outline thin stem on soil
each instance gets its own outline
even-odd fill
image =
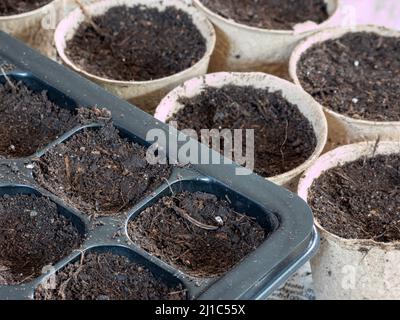
[[[381,137],[379,135],[375,143],[373,151],[372,157],[375,157],[376,152],[380,142]]]
[[[217,231],[219,228],[220,227],[204,224],[191,217],[186,211],[178,207],[173,205],[172,208],[173,210],[179,214],[185,219],[189,221],[189,222],[202,229],[209,231]]]
[[[286,144],[286,143],[288,139],[288,132],[289,122],[290,121],[286,120],[285,133],[285,138],[283,144],[281,146],[280,150],[282,157],[282,164],[283,168],[285,164],[285,157],[283,149]]]
[[[59,291],[58,293],[62,300],[66,300],[66,296],[65,292],[66,288],[69,283],[71,279],[70,277],[69,279],[68,279],[60,285]]]
[[[175,193],[172,188],[172,187],[167,178],[164,177],[161,179],[165,180],[171,192],[172,196],[176,195],[175,194]]]
[[[108,37],[107,33],[103,32],[101,28],[95,23],[87,9],[82,3],[80,0],[74,0],[76,4],[77,4],[89,23],[97,33],[101,36],[106,38]]]
[[[9,85],[15,90],[16,88],[15,86],[6,74],[4,69],[2,68],[4,67],[0,67],[1,72],[2,74],[5,78]]]
[[[71,169],[70,160],[68,156],[66,155],[65,154],[64,161],[65,161],[66,175],[69,182],[71,179]]]

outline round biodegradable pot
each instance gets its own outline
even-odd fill
[[[329,135],[328,137],[330,145],[335,146],[380,139],[381,140],[398,140],[400,137],[400,122],[393,122],[389,121],[385,122],[361,120],[352,118],[333,111],[327,106],[323,106],[328,121]],[[296,85],[302,86],[297,75],[297,66],[302,56],[310,48],[315,45],[326,41],[340,38],[348,33],[359,32],[364,32],[373,33],[387,37],[400,37],[400,32],[377,26],[357,26],[346,28],[333,28],[325,30],[306,39],[296,47],[290,59],[289,68],[290,76]]]
[[[226,85],[247,86],[252,86],[256,88],[270,88],[272,92],[277,91],[281,91],[284,98],[291,103],[298,106],[301,113],[309,120],[313,127],[317,140],[317,145],[312,155],[301,165],[290,171],[274,177],[269,177],[268,180],[292,190],[296,190],[299,176],[316,161],[322,152],[326,143],[327,137],[327,123],[321,106],[316,103],[313,98],[298,87],[287,81],[274,76],[262,73],[215,73],[192,79],[176,88],[164,98],[156,109],[155,118],[163,122],[168,122],[172,116],[185,106],[178,102],[180,98],[184,97],[191,98],[198,95],[207,87],[221,88]]]
[[[313,33],[323,28],[336,25],[340,23],[340,8],[341,0],[326,0],[328,7],[330,18],[321,24],[306,22],[295,26],[294,30],[272,30],[257,28],[234,22],[233,20],[227,19],[215,13],[202,4],[200,0],[194,0],[195,5],[211,20],[215,27],[217,34],[217,43],[216,48],[211,60],[210,69],[213,72],[226,71],[237,71],[242,72],[255,71],[271,73],[287,77],[287,65],[292,51],[296,45],[303,39]]]
[[[0,30],[8,33],[26,43],[33,48],[50,57],[54,57],[56,52],[54,46],[53,36],[54,34],[54,30],[63,12],[63,7],[64,3],[63,0],[55,0],[35,10],[19,14],[7,16],[0,16]]]
[[[355,299],[400,299],[400,279],[398,269],[400,262],[400,242],[392,243],[380,243],[370,240],[344,239],[329,232],[320,225],[317,218],[315,222],[322,238],[320,249],[317,255],[312,259],[311,264],[315,290],[317,299],[332,300]],[[400,144],[393,142],[382,142],[377,145],[373,142],[364,142],[338,148],[329,152],[324,155],[308,169],[300,180],[298,191],[300,197],[308,202],[308,194],[313,182],[329,169],[366,157],[372,157],[376,155],[388,155],[400,152]]]
[[[107,0],[94,3],[86,6],[87,12],[93,16],[97,16],[105,14],[110,8],[124,5],[131,7],[138,5],[142,5],[152,8],[156,8],[161,11],[167,7],[172,6],[185,12],[191,16],[195,25],[206,40],[206,53],[195,65],[190,68],[171,76],[149,81],[122,81],[112,80],[94,75],[82,69],[73,62],[65,53],[67,43],[74,35],[80,24],[85,21],[85,17],[79,8],[71,12],[58,26],[55,33],[55,39],[57,51],[64,63],[76,71],[93,81],[99,84],[112,93],[136,105],[146,111],[152,113],[162,98],[166,94],[175,87],[189,79],[206,73],[209,65],[210,57],[214,49],[216,41],[216,36],[213,27],[206,17],[199,12],[192,6],[186,4],[179,0]]]

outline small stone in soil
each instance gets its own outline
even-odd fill
[[[296,24],[312,21],[319,24],[325,21],[329,17],[326,4],[324,0],[304,0],[300,1],[286,0],[200,0],[203,4],[213,11],[226,18],[231,19],[239,23],[254,27],[279,30],[289,30],[294,28]]]
[[[322,174],[313,184],[309,193],[308,200],[316,217],[322,226],[331,233],[346,239],[363,239],[386,243],[400,240],[400,156],[396,154],[388,156],[377,156],[373,158],[364,158],[329,170]]]
[[[259,246],[268,236],[268,231],[264,230],[254,219],[248,216],[234,211],[226,200],[219,200],[215,195],[198,192],[194,193],[185,192],[169,197],[164,197],[141,213],[135,219],[130,221],[128,227],[129,236],[134,243],[150,253],[190,275],[196,277],[212,277],[221,275],[228,271]]]
[[[164,11],[140,5],[131,7],[121,6],[109,9],[104,15],[93,17],[95,23],[101,31],[101,35],[87,22],[81,24],[73,38],[67,42],[66,52],[71,59],[82,68],[95,75],[111,79],[125,81],[144,81],[157,79],[173,75],[193,66],[203,57],[206,51],[206,41],[188,14],[171,6],[167,7]]]
[[[45,188],[61,197],[73,206],[89,215],[110,215],[124,212],[136,204],[146,196],[150,194],[170,176],[172,169],[171,165],[150,165],[146,159],[146,149],[138,144],[129,142],[121,137],[117,129],[110,123],[98,129],[88,128],[76,134],[65,142],[58,145],[43,156],[40,160],[35,163],[34,174],[35,180]]]
[[[46,266],[55,264],[79,247],[84,238],[66,217],[58,214],[58,210],[57,205],[46,198],[29,195],[19,195],[13,196],[5,195],[0,198],[0,224],[1,228],[0,239],[0,285],[16,285],[31,281],[42,274],[42,268]]]
[[[298,76],[303,88],[325,107],[344,115],[357,119],[373,121],[400,121],[400,101],[398,97],[400,90],[400,39],[395,37],[383,37],[374,33],[358,32],[347,34],[338,39],[326,41],[315,45],[302,54],[297,70]]]
[[[126,257],[107,253],[98,254],[96,253],[90,253],[85,256],[83,260],[69,265],[57,273],[56,281],[57,285],[55,289],[47,289],[42,285],[36,290],[35,299],[40,300],[186,300],[186,292],[181,285],[171,288],[165,283],[158,279],[149,271],[141,266],[131,262]]]
[[[297,106],[290,103],[283,97],[281,92],[271,92],[267,89],[259,89],[249,86],[241,86],[228,85],[221,88],[207,87],[199,95],[192,98],[182,98],[178,101],[185,106],[172,117],[171,121],[177,121],[178,129],[194,129],[200,138],[202,129],[253,129],[255,137],[254,153],[255,157],[255,172],[265,177],[275,176],[290,171],[303,163],[314,153],[317,143],[317,139],[311,124],[299,110]],[[243,153],[246,153],[246,138],[244,134],[243,139]],[[217,152],[225,153],[223,148]]]

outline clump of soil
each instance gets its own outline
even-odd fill
[[[111,79],[125,81],[146,81],[173,75],[191,67],[203,57],[206,51],[206,41],[193,22],[191,17],[186,12],[168,6],[164,11],[139,5],[129,8],[125,6],[111,8],[104,15],[93,17],[96,28],[88,22],[81,24],[74,36],[67,44],[67,55],[78,65],[83,69],[95,75]]]
[[[135,219],[130,221],[128,227],[129,235],[132,241],[147,251],[170,264],[195,277],[211,277],[220,275],[228,271],[262,243],[268,235],[258,223],[248,216],[235,212],[226,200],[218,200],[216,196],[210,194],[197,192],[195,193],[183,192],[170,197],[166,196],[144,211]]]
[[[30,195],[21,195],[11,196],[5,195],[0,198],[0,224],[1,228],[0,237],[0,285],[17,285],[22,283],[26,283],[41,275],[44,267],[52,265],[58,262],[80,246],[83,240],[82,236],[69,220],[63,216],[58,214],[58,210],[57,205],[46,198]]]
[[[265,177],[269,177],[281,174],[291,170],[300,165],[312,155],[317,145],[317,140],[311,123],[302,115],[297,106],[290,103],[283,97],[281,92],[271,92],[267,89],[258,89],[248,86],[241,87],[232,85],[228,85],[221,88],[208,87],[200,94],[192,98],[181,98],[178,102],[186,106],[170,119],[176,121],[179,129],[194,129],[200,138],[201,129],[255,129],[255,172]],[[246,149],[245,137],[243,137],[243,153]]]
[[[38,93],[32,91],[21,82],[14,82],[10,80],[4,84],[0,84],[0,156],[8,158],[15,158],[31,156],[37,151],[56,139],[63,134],[81,124],[86,124],[92,122],[102,122],[103,119],[112,117],[106,109],[85,109],[81,108],[74,111],[59,107],[54,103],[49,100],[46,90]]]
[[[50,151],[37,161],[34,170],[35,179],[45,188],[61,197],[73,206],[90,215],[105,215],[116,214],[129,209],[146,196],[155,190],[164,180],[168,179],[171,173],[172,167],[168,165],[150,165],[146,159],[146,149],[138,144],[129,142],[120,136],[118,130],[110,123],[100,128],[94,129],[85,129],[65,142],[60,144]]]
[[[35,296],[36,300],[185,300],[186,296],[185,290],[180,286],[172,288],[159,280],[149,271],[141,266],[130,262],[127,257],[106,253],[99,254],[93,253],[89,253],[80,261],[69,265],[59,272],[56,277],[57,285],[55,289],[47,289],[41,285],[36,291]]]
[[[1,0],[0,3],[0,16],[5,16],[19,14],[35,10],[50,3],[53,0]]]
[[[334,111],[356,119],[375,121],[400,121],[400,101],[397,96],[400,91],[400,39],[393,37],[383,37],[373,33],[359,32],[357,33],[349,33],[338,39],[325,41],[310,48],[303,54],[298,64],[298,76],[303,88],[324,106]]]
[[[377,156],[373,158],[366,158],[331,169],[327,171],[315,181],[310,190],[308,199],[318,220],[325,229],[345,239],[359,239],[372,240],[385,243],[400,240],[400,155],[391,155],[389,156]]]
[[[295,25],[309,21],[319,24],[330,18],[327,9],[327,5],[324,0],[304,0],[300,1],[286,0],[201,0],[202,3],[214,12],[226,18],[231,19],[239,23],[254,27],[279,30],[289,30],[293,29]]]

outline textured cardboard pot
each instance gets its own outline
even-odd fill
[[[296,26],[295,30],[270,30],[247,26],[225,18],[213,12],[202,4],[200,0],[193,0],[194,4],[210,19],[216,28],[217,36],[217,43],[216,48],[211,60],[210,69],[212,72],[225,71],[238,71],[242,72],[251,71],[256,71],[272,73],[284,76],[287,74],[287,64],[291,53],[296,44],[301,40],[313,33],[325,27],[336,25],[340,23],[340,8],[341,0],[326,0],[330,14],[330,18],[321,24],[311,23],[303,23]]]
[[[316,219],[315,223],[321,234],[321,246],[319,252],[311,262],[315,290],[317,299],[341,300],[346,299],[400,299],[400,280],[398,267],[400,263],[400,242],[392,243],[380,243],[370,240],[349,240],[341,238],[325,230]],[[377,155],[400,153],[400,143],[392,142],[381,142],[375,151],[375,142],[364,142],[337,148],[324,155],[308,169],[300,180],[298,191],[299,196],[307,202],[309,190],[315,180],[327,170],[346,163],[355,161],[363,157],[371,157]]]
[[[85,17],[79,8],[71,12],[58,26],[55,33],[55,39],[57,51],[64,63],[76,71],[99,84],[112,93],[135,104],[146,111],[152,113],[162,98],[168,92],[178,85],[189,79],[206,73],[208,68],[210,57],[214,49],[216,40],[215,32],[210,22],[199,12],[192,6],[186,4],[179,0],[106,0],[87,5],[86,7],[89,13],[94,16],[103,14],[110,8],[123,5],[130,7],[137,5],[143,5],[161,10],[169,6],[173,6],[186,12],[192,17],[194,23],[206,40],[206,52],[202,59],[192,67],[174,75],[167,77],[150,81],[120,81],[108,79],[91,74],[82,69],[69,59],[65,52],[66,46],[66,42],[71,39],[79,26],[85,19]]]
[[[50,57],[54,56],[55,52],[53,38],[54,30],[57,24],[58,20],[61,16],[63,11],[63,0],[55,0],[35,10],[19,14],[8,16],[0,16],[0,30],[5,32],[23,41],[32,47],[38,50],[42,53]]]
[[[400,19],[398,18],[400,15],[400,1],[394,0],[342,0],[344,9],[346,13],[347,19],[351,20],[352,25],[360,25],[371,24],[383,26],[394,29],[400,30]]]
[[[178,87],[168,94],[156,109],[155,118],[163,122],[167,122],[173,114],[185,107],[178,102],[179,98],[184,97],[190,98],[196,96],[207,86],[219,88],[229,84],[241,86],[253,86],[257,88],[269,88],[273,91],[282,91],[284,97],[290,102],[297,105],[300,111],[311,123],[317,137],[317,145],[313,154],[300,166],[286,173],[273,177],[267,178],[272,182],[285,187],[291,190],[296,190],[298,179],[302,173],[316,161],[323,150],[327,139],[327,123],[323,112],[321,106],[316,103],[313,98],[306,93],[297,86],[287,81],[274,76],[262,73],[214,73],[187,81],[183,85]]]
[[[398,140],[400,137],[400,122],[386,122],[370,121],[355,119],[349,117],[332,111],[328,106],[324,106],[324,110],[328,121],[329,135],[328,139],[330,144],[334,146],[378,139],[385,140]],[[325,30],[306,39],[296,47],[290,59],[289,68],[290,76],[297,85],[301,86],[297,73],[297,67],[302,55],[311,47],[316,44],[332,39],[337,39],[348,33],[355,32],[372,32],[383,36],[396,37],[400,37],[400,32],[377,26],[355,26],[357,27],[339,28],[333,28]]]

